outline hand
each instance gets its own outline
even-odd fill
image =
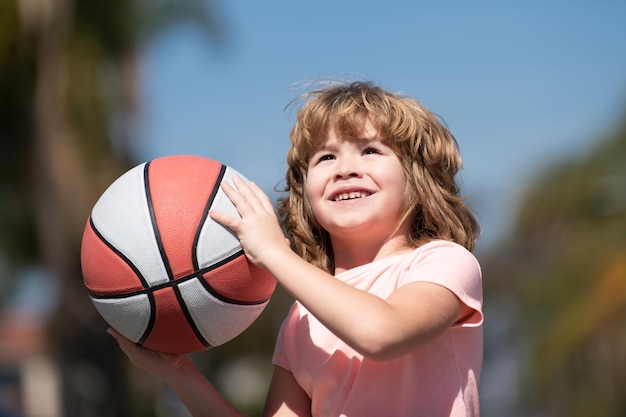
[[[271,256],[279,251],[290,250],[288,241],[285,237],[279,224],[272,203],[266,194],[255,183],[247,183],[237,176],[233,176],[233,186],[227,183],[222,183],[222,189],[236,207],[241,218],[233,217],[215,210],[210,210],[209,214],[212,219],[234,231],[240,242],[248,259],[256,265],[267,269]]]
[[[244,415],[231,405],[199,371],[187,355],[179,355],[160,353],[143,347],[126,338],[114,329],[110,328],[106,331],[117,340],[122,350],[128,357],[134,365],[163,379],[181,400],[193,416],[201,417],[212,416],[225,416],[244,417]]]
[[[116,339],[121,349],[127,356],[134,365],[154,375],[166,380],[171,373],[191,364],[190,359],[185,355],[179,355],[163,353],[148,349],[128,339],[112,328],[108,328],[106,332]]]

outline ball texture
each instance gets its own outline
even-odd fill
[[[178,155],[155,159],[132,168],[109,186],[96,203],[84,229],[81,248],[81,264],[84,283],[96,309],[109,325],[131,340],[153,350],[169,353],[190,353],[220,345],[236,337],[255,321],[267,305],[276,285],[274,278],[266,271],[249,262],[235,234],[208,217],[208,210],[213,208],[233,216],[238,216],[237,210],[220,188],[222,181],[230,181],[233,175],[243,176],[233,169],[214,160],[197,156]]]

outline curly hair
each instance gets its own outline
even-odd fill
[[[334,273],[333,252],[329,234],[319,225],[307,200],[305,186],[310,158],[326,140],[331,129],[339,136],[358,138],[368,120],[400,159],[407,180],[403,210],[403,220],[412,215],[413,220],[408,243],[411,247],[417,247],[429,241],[440,239],[456,242],[471,251],[474,247],[479,233],[478,223],[461,196],[455,177],[462,165],[458,144],[444,122],[413,98],[387,91],[369,82],[354,82],[314,90],[303,96],[304,103],[297,112],[295,124],[290,134],[291,145],[287,154],[286,195],[279,199],[278,211],[282,224],[294,250],[307,261],[329,272]]]

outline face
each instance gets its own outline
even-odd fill
[[[369,240],[384,240],[390,238],[393,232],[408,234],[408,226],[398,228],[402,214],[405,184],[404,172],[400,160],[390,147],[383,141],[375,128],[368,121],[360,138],[338,138],[334,131],[330,131],[327,140],[310,160],[305,184],[307,197],[318,222],[330,235],[334,243],[339,238],[365,243],[364,239]]]

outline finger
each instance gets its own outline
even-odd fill
[[[269,212],[274,212],[274,207],[271,201],[265,192],[254,182],[250,182],[249,186],[261,203],[264,209]]]
[[[221,188],[222,190],[233,203],[239,198],[240,193],[238,188],[234,185],[226,181],[225,181],[221,183]]]
[[[111,328],[107,329],[107,333],[111,335],[117,342],[121,350],[133,361],[133,355],[139,347],[138,345],[131,341],[115,330]]]
[[[265,209],[262,197],[264,194],[260,188],[253,183],[244,181],[240,176],[235,175],[233,178],[233,183],[237,190],[240,196],[243,200],[252,210],[256,211]]]
[[[234,205],[241,216],[250,211],[255,211],[249,200],[251,192],[245,188],[248,186],[241,180],[237,176],[233,176],[233,184],[225,181],[221,185],[222,190]]]
[[[136,345],[136,343],[129,339],[124,336],[116,330],[112,328],[108,328],[107,333],[111,335],[118,343],[122,348],[123,348]]]
[[[107,328],[106,332],[118,341],[124,341],[122,340],[126,338],[118,332],[118,331],[111,327],[110,327],[108,328]]]
[[[253,181],[246,182],[240,176],[234,176],[233,181],[239,192],[254,209],[261,209],[267,212],[274,213],[274,208],[272,202],[264,191]]]
[[[241,223],[241,219],[231,216],[227,214],[214,209],[210,209],[208,213],[211,219],[222,225],[232,230],[237,233],[240,227]]]

